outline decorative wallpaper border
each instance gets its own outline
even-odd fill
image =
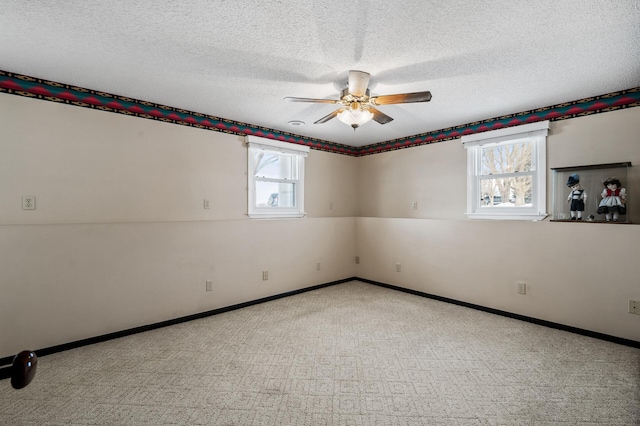
[[[243,136],[252,135],[308,146],[312,149],[353,156],[363,156],[450,140],[466,135],[545,120],[556,121],[631,107],[640,106],[640,87],[574,101],[528,111],[516,113],[412,136],[359,147],[355,147],[302,136],[217,117],[125,97],[8,72],[0,70],[0,92],[106,111]]]
[[[55,82],[0,70],[0,92],[83,107],[155,120],[243,136],[248,134],[307,146],[313,149],[354,156],[358,154],[358,148],[322,140],[311,138],[222,118],[107,93]]]
[[[362,156],[455,139],[461,136],[541,121],[547,120],[556,121],[632,107],[640,106],[640,87],[559,104],[529,111],[521,112],[484,120],[408,137],[365,146],[359,149],[358,156]]]

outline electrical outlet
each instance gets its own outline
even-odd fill
[[[356,264],[360,264],[360,258],[359,256],[355,256],[355,262]]]
[[[417,210],[418,208],[418,203],[417,201],[413,201],[412,204],[412,210]]]
[[[640,300],[629,300],[629,313],[636,314],[640,315]]]
[[[206,283],[206,290],[207,292],[211,292],[213,289],[213,281],[211,280],[207,280]]]
[[[401,272],[401,265],[400,263],[396,263],[395,266],[396,272]]]
[[[518,282],[517,285],[517,290],[518,294],[526,294],[526,283],[524,282]]]
[[[333,203],[332,200],[329,204],[329,210],[333,210]]]
[[[316,270],[319,271],[321,270],[321,262],[317,262],[316,266]]]
[[[23,196],[22,199],[22,209],[25,210],[35,210],[35,196]]]
[[[208,199],[204,199],[203,204],[204,209],[210,209],[210,200]]]
[[[262,280],[265,281],[269,279],[269,272],[267,271],[263,271],[262,274]]]

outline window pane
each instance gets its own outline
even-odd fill
[[[481,208],[518,206],[517,207],[532,207],[532,175],[523,176],[504,178],[484,178],[480,179],[481,198],[480,203]]]
[[[295,183],[283,183],[256,181],[256,207],[291,208],[296,207],[295,202]]]
[[[297,163],[296,158],[290,155],[260,151],[254,151],[254,163],[255,165],[254,176],[284,179],[297,179]]]
[[[506,173],[525,172],[534,170],[532,150],[533,144],[529,141],[525,142],[489,147],[482,147],[481,152],[481,175],[502,174]]]

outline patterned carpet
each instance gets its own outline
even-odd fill
[[[0,425],[312,425],[640,425],[640,350],[358,282],[349,282],[198,320],[39,358],[38,373],[30,386],[16,392],[7,380],[0,382]]]

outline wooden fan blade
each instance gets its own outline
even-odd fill
[[[376,96],[371,98],[371,103],[375,105],[383,105],[394,104],[407,103],[426,102],[430,101],[432,97],[431,92],[425,91],[421,92],[387,95]]]
[[[372,107],[367,108],[373,113],[373,120],[374,120],[380,124],[386,124],[394,120],[393,119],[393,118]]]
[[[295,102],[308,102],[317,103],[334,104],[338,102],[338,100],[324,99],[307,98],[291,97],[286,97],[283,99],[288,101]]]
[[[314,124],[319,124],[324,123],[334,118],[341,112],[345,109],[342,108],[340,108],[327,115],[314,122]]]
[[[350,94],[356,97],[360,97],[365,95],[368,85],[370,77],[370,74],[362,71],[353,70],[349,71],[348,89]]]

